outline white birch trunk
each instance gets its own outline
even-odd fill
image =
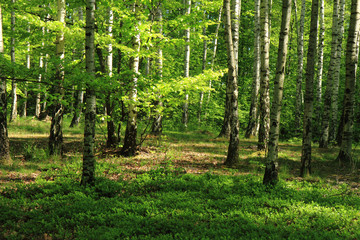
[[[232,32],[231,19],[231,15],[230,0],[224,0],[225,20],[225,34],[227,46],[228,73],[228,83],[231,91],[229,96],[230,100],[230,106],[229,110],[231,130],[228,151],[226,160],[224,165],[231,166],[229,167],[238,165],[239,161],[239,154],[238,150],[239,146],[239,132],[238,109],[238,90],[236,68],[235,55],[234,50]]]
[[[284,82],[285,76],[286,59],[288,50],[288,43],[290,23],[291,13],[291,4],[292,0],[283,0],[281,29],[280,33],[279,42],[277,63],[276,72],[276,76],[274,84],[274,95],[272,103],[271,114],[271,125],[270,129],[268,149],[268,153],[265,172],[263,182],[265,184],[276,184],[278,180],[278,148],[280,125],[280,120],[282,103]]]
[[[304,109],[303,132],[301,163],[300,175],[303,177],[304,175],[311,174],[311,152],[312,130],[313,103],[314,97],[314,80],[315,70],[314,68],[316,60],[316,51],[317,47],[316,44],[317,42],[318,24],[319,0],[312,0],[310,31],[308,50],[307,56],[306,75],[306,85]]]
[[[303,103],[302,85],[303,81],[303,67],[304,45],[304,27],[306,8],[306,0],[302,0],[301,3],[301,7],[300,20],[297,25],[298,42],[297,46],[298,60],[298,65],[297,67],[298,71],[297,73],[296,90],[295,115],[295,126],[301,126],[301,115]]]
[[[86,106],[85,115],[84,138],[83,167],[82,174],[81,185],[86,186],[90,185],[94,185],[95,181],[95,133],[96,111],[96,97],[95,92],[90,83],[86,85]],[[86,68],[87,73],[91,79],[91,81],[95,81],[95,48],[94,44],[95,36],[95,8],[96,0],[87,0],[86,5],[86,29],[85,46]]]
[[[338,102],[339,91],[340,77],[341,62],[342,54],[342,48],[344,28],[344,20],[345,4],[345,0],[340,0],[339,5],[338,29],[338,37],[336,51],[337,51],[334,69],[334,82],[332,92],[331,113],[331,123],[329,129],[329,139],[330,141],[335,139],[337,130],[338,122],[338,113],[339,115],[338,107],[339,103]]]
[[[159,95],[159,99],[156,103],[155,117],[152,126],[152,133],[155,135],[160,135],[162,132],[162,117],[163,119],[162,111],[163,103],[161,99],[161,95]],[[156,65],[157,71],[156,69],[156,74],[159,79],[162,79],[163,75],[163,51],[161,47],[158,47],[157,54]],[[157,32],[160,36],[161,35],[163,34],[162,11],[162,4],[160,3],[158,8],[157,11],[156,20],[159,25],[158,28]]]
[[[139,59],[140,45],[140,28],[141,22],[139,18],[139,9],[138,11],[137,0],[133,7],[133,11],[136,17],[137,21],[135,27],[135,32],[133,38],[133,47],[135,55],[131,57],[130,62],[131,68],[133,72],[129,97],[129,103],[128,112],[129,110],[128,118],[123,147],[121,151],[121,155],[126,156],[131,156],[135,155],[137,146],[136,142],[137,130],[137,86],[139,71],[139,63],[140,57]]]
[[[328,148],[329,138],[330,121],[331,113],[331,107],[333,100],[334,76],[336,65],[337,53],[338,55],[337,47],[339,39],[339,0],[334,0],[333,11],[332,33],[331,54],[330,61],[328,71],[328,75],[326,84],[326,88],[324,96],[324,100],[322,118],[321,135],[319,143],[319,147],[324,148]]]
[[[11,53],[10,51],[11,58],[11,62],[14,63],[15,63],[15,36],[14,38],[15,32],[15,14],[14,10],[15,0],[11,0],[12,5],[11,18],[11,31],[13,35],[11,38]],[[17,109],[17,84],[13,79],[12,83],[12,87],[11,94],[12,100],[10,117],[10,121],[12,121],[16,119],[18,114]]]
[[[338,157],[339,162],[343,163],[348,162],[352,162],[352,137],[353,133],[354,111],[355,96],[356,82],[356,74],[358,59],[358,42],[360,26],[360,4],[359,0],[352,0],[351,7],[350,26],[349,24],[348,37],[346,51],[346,78],[345,82],[344,105],[344,115],[343,124],[344,122],[341,145]]]
[[[252,89],[251,102],[249,116],[249,120],[247,128],[245,135],[246,139],[257,135],[258,123],[258,101],[259,97],[260,79],[260,68],[261,64],[260,51],[260,0],[255,0],[254,23],[254,57],[253,78]]]
[[[270,107],[269,84],[269,51],[270,47],[269,16],[269,0],[261,0],[260,10],[261,32],[261,64],[260,87],[260,122],[258,138],[258,150],[265,150],[266,152],[269,134],[270,122]]]
[[[189,77],[190,59],[190,28],[187,28],[185,31],[185,47],[184,66],[184,77],[187,78]],[[183,108],[183,116],[182,120],[185,127],[186,129],[187,127],[189,118],[188,114],[189,102],[189,94],[187,93],[185,93],[185,100]],[[185,15],[190,15],[191,9],[191,0],[186,0],[185,2],[186,12],[185,10]]]

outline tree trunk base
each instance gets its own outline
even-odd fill
[[[275,164],[273,163],[271,163],[266,166],[264,177],[263,180],[263,184],[268,185],[276,185],[279,180],[278,177],[278,170]]]

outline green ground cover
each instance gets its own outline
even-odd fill
[[[103,138],[99,135],[98,140],[97,184],[92,188],[82,188],[79,184],[81,173],[81,128],[65,130],[65,146],[64,157],[49,157],[46,150],[47,144],[46,134],[48,122],[37,122],[28,119],[15,127],[10,124],[10,135],[13,148],[12,155],[14,162],[12,166],[0,166],[0,239],[360,239],[360,207],[359,172],[356,166],[340,166],[333,161],[337,152],[336,148],[325,151],[314,147],[314,175],[305,179],[297,177],[299,166],[301,145],[297,141],[280,143],[281,180],[276,187],[267,187],[262,184],[263,164],[263,152],[257,152],[254,147],[256,142],[252,140],[242,140],[240,145],[242,163],[238,170],[226,168],[222,164],[226,156],[227,144],[226,139],[215,139],[215,134],[206,131],[176,132],[167,131],[161,138],[149,136],[136,157],[127,158],[119,157],[117,149],[107,149],[102,146]],[[32,124],[38,126],[35,134],[28,125]],[[68,118],[63,126],[68,126]]]

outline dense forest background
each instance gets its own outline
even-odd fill
[[[360,0],[167,0],[133,0],[129,1],[99,0],[0,0],[0,213],[0,238],[9,239],[217,239],[355,239],[359,238],[359,188],[360,96],[357,82],[360,23]]]

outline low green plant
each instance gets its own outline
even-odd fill
[[[48,151],[42,148],[38,148],[34,143],[29,143],[24,146],[24,148],[23,153],[25,161],[30,162],[40,162],[45,160],[49,158],[49,156]]]

